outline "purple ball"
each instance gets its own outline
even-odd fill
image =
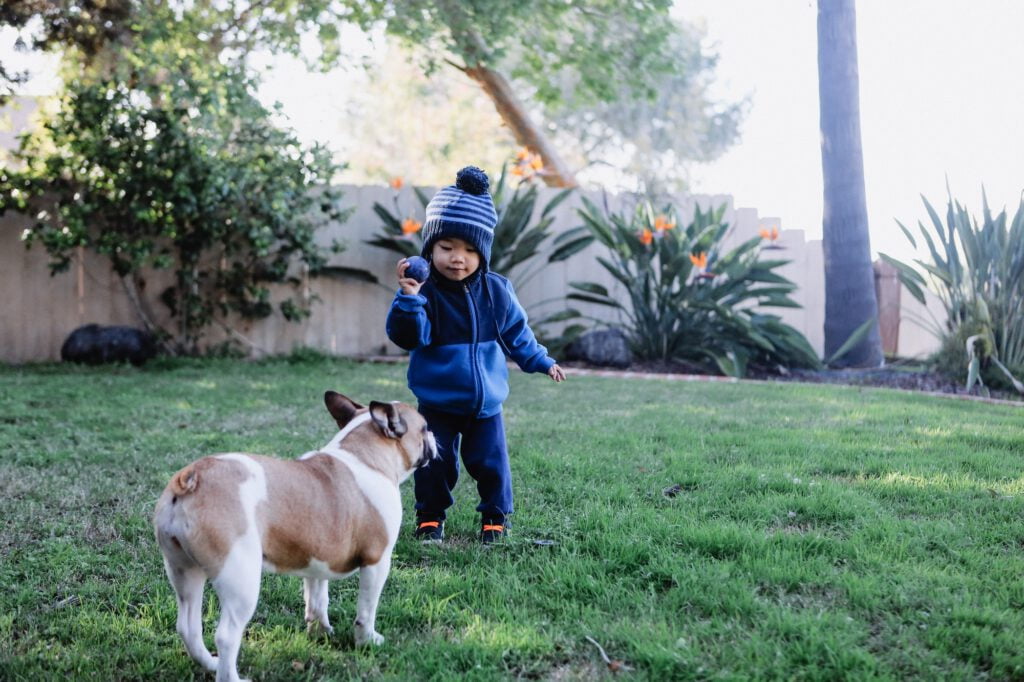
[[[405,271],[405,277],[414,279],[418,282],[423,282],[428,278],[429,272],[429,263],[424,258],[417,256],[407,258],[407,267]]]

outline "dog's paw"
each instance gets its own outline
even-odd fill
[[[334,630],[332,626],[327,623],[322,622],[318,620],[312,620],[307,622],[307,634],[312,637],[326,636],[330,636],[334,634]]]
[[[375,631],[367,633],[357,631],[355,635],[355,639],[357,646],[378,646],[383,644],[385,640],[384,637]]]

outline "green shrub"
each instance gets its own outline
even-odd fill
[[[185,75],[170,79],[164,90],[152,92],[130,82],[72,83],[40,137],[26,137],[15,155],[25,166],[24,170],[0,170],[0,214],[9,209],[34,217],[23,237],[27,244],[40,243],[51,257],[51,272],[66,270],[79,247],[104,255],[124,284],[143,324],[161,335],[170,350],[194,355],[210,325],[230,328],[230,318],[261,319],[277,312],[292,322],[308,316],[314,299],[303,288],[303,273],[317,274],[329,253],[314,240],[317,228],[348,216],[339,207],[340,195],[326,186],[337,167],[324,146],[303,147],[291,132],[274,126],[270,112],[254,98],[254,84],[242,71],[221,65],[205,80]],[[172,269],[175,281],[157,296],[173,320],[163,326],[142,301],[140,275],[151,269]]]
[[[915,267],[885,254],[880,256],[896,267],[902,283],[915,298],[924,303],[924,287],[930,287],[942,302],[947,318],[944,325],[918,320],[940,340],[941,350],[931,358],[940,372],[959,379],[965,378],[968,390],[978,383],[984,393],[986,383],[1024,390],[1024,385],[1016,379],[1024,370],[1024,199],[1020,203],[1013,219],[1009,221],[1005,209],[993,218],[983,191],[983,216],[980,222],[950,195],[944,222],[926,198],[922,198],[931,222],[929,231],[919,220],[918,227],[927,249],[928,260],[914,259]],[[897,221],[910,243],[917,249],[917,242],[910,230]]]
[[[676,361],[696,364],[734,376],[743,376],[750,364],[771,367],[818,367],[820,361],[802,334],[762,309],[774,307],[800,307],[790,297],[796,286],[774,271],[788,261],[762,259],[762,238],[751,239],[724,253],[721,244],[730,226],[722,220],[725,206],[705,212],[697,208],[689,225],[677,228],[674,208],[670,207],[657,216],[649,203],[642,203],[631,216],[606,214],[586,198],[580,215],[594,238],[608,250],[608,258],[598,257],[599,264],[624,287],[627,295],[623,300],[596,282],[573,282],[570,299],[612,307],[622,313],[625,331],[638,358],[645,360]]]
[[[528,281],[547,264],[564,260],[587,246],[593,240],[581,229],[567,231],[551,242],[552,250],[542,262],[537,257],[552,234],[551,227],[554,220],[553,210],[566,199],[573,190],[563,190],[550,199],[534,221],[534,214],[539,195],[537,186],[527,180],[511,185],[505,167],[492,193],[497,219],[489,269],[508,277],[518,289]],[[378,202],[373,207],[383,224],[379,233],[367,243],[407,257],[420,254],[422,249],[421,229],[424,212],[430,198],[418,188],[413,188],[422,207],[413,215],[401,209],[397,191],[393,198],[394,212]]]

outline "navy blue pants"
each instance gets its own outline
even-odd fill
[[[458,480],[460,455],[466,470],[476,482],[481,503],[476,508],[484,519],[501,521],[513,511],[510,467],[501,413],[482,419],[470,416],[449,414],[420,406],[419,411],[425,418],[437,442],[439,457],[427,466],[416,470],[414,475],[417,516],[444,519],[448,508],[454,504],[452,493]]]

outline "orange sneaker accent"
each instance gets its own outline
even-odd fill
[[[427,522],[423,522],[418,525],[418,528],[423,528],[427,527],[436,528],[441,524],[437,521],[429,521]]]
[[[493,531],[498,532],[503,532],[504,530],[503,525],[499,525],[485,524],[482,529],[483,532]]]

